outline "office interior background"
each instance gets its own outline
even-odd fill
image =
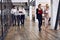
[[[11,20],[10,17],[11,11],[10,13],[11,10],[13,5],[15,5],[16,9],[17,7],[21,8],[19,7],[23,6],[25,15],[25,18],[26,22],[33,22],[33,15],[35,17],[35,21],[34,19],[35,23],[38,23],[38,20],[36,18],[36,10],[38,6],[38,4],[41,4],[42,6],[43,11],[44,9],[46,4],[50,5],[49,6],[49,17],[51,18],[50,21],[49,29],[54,30],[60,30],[60,7],[59,9],[60,4],[60,0],[0,0],[0,39],[3,39],[4,37],[4,35],[6,35],[8,30],[10,29],[10,23],[11,25],[10,20]],[[8,19],[6,20],[9,20],[5,22],[5,24],[1,22],[4,21],[3,17],[1,16],[5,16],[1,13],[4,13],[1,11],[5,9],[4,8],[3,6],[5,5],[7,9],[7,13],[8,11],[9,13],[6,14],[8,15]],[[44,21],[43,19],[43,23],[44,25]],[[45,16],[43,15],[42,15],[43,17]],[[6,24],[7,24],[7,25],[6,26]],[[31,26],[31,25],[30,24],[30,26]],[[33,26],[32,25],[32,27],[33,27]],[[36,29],[35,28],[35,30],[36,30]]]

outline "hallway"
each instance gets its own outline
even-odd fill
[[[42,31],[40,32],[39,33],[38,29],[37,25],[38,27],[37,23],[31,22],[27,20],[26,21],[24,26],[17,27],[19,26],[13,26],[15,27],[11,26],[8,32],[6,38],[5,36],[5,40],[60,40],[60,30],[59,30],[55,31],[57,30],[45,29],[43,25],[42,27]]]
[[[0,0],[0,40],[60,40],[60,7],[59,9],[60,5],[60,0]],[[42,18],[42,23],[43,23],[41,28],[43,29],[41,31],[39,31],[38,26],[38,20],[35,18],[37,17],[36,13],[36,9],[38,9],[38,5],[41,4],[41,6],[40,6],[42,10],[42,16],[41,20]],[[21,21],[21,17],[23,17],[20,15],[23,15],[19,13],[23,13],[25,17],[23,18],[27,19],[25,21],[25,25],[23,26],[19,25],[21,26],[15,25],[17,26],[10,26],[13,25],[14,21],[16,20],[17,21]],[[45,21],[45,18],[46,14],[45,16],[46,12],[48,15],[47,17],[49,18]],[[45,23],[48,22],[47,25],[49,24],[50,25],[46,28],[44,24]],[[40,7],[39,10],[37,12],[39,15],[40,11],[39,13]],[[46,7],[48,7],[48,10],[46,10]],[[46,5],[47,4],[49,5]],[[20,17],[17,17],[18,16]]]

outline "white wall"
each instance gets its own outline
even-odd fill
[[[35,13],[36,9],[33,10],[33,6],[30,6],[29,11],[30,22],[32,19],[32,15],[35,14],[37,13]],[[31,12],[34,11],[34,13]],[[31,2],[32,0],[29,1]],[[34,7],[35,9],[35,6]]]
[[[52,11],[52,12],[51,16],[52,14],[51,19],[51,29],[54,29],[56,20],[57,15],[58,7],[59,0],[53,0]]]
[[[29,11],[29,16],[31,22],[32,19],[32,6],[30,6]]]

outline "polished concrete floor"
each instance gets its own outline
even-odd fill
[[[60,40],[60,30],[52,30],[48,28],[50,27],[46,28],[45,27],[43,24],[41,32],[38,31],[38,23],[35,23],[31,21],[31,22],[27,20],[28,21],[26,21],[24,26],[18,26],[20,27],[16,26],[13,26],[15,27],[11,26],[6,37],[5,36],[5,40]]]

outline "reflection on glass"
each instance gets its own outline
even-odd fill
[[[2,34],[2,33],[1,30],[2,32],[1,25],[1,0],[0,1],[0,38]]]
[[[11,0],[5,0],[0,0],[0,40],[4,37],[2,36],[6,36],[5,35],[8,30],[8,26],[9,28],[8,24],[10,24],[10,20],[7,19],[10,19],[10,10],[12,6]],[[2,1],[2,7],[1,5],[1,1]],[[2,22],[3,25],[1,25],[1,22]],[[7,15],[5,15],[6,12]],[[5,24],[4,22],[5,20]],[[2,9],[2,10],[1,11],[1,9]],[[1,14],[1,12],[2,12],[2,13]],[[2,16],[2,17],[1,18],[1,16]],[[2,20],[3,21],[1,21],[1,20]]]

